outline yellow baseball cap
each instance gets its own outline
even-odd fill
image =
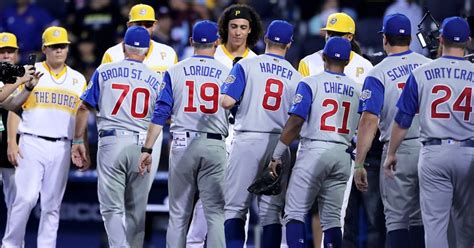
[[[17,40],[16,36],[14,34],[5,32],[1,32],[3,33],[0,33],[0,48],[9,47],[15,48],[18,49]]]
[[[65,29],[61,27],[53,26],[48,28],[44,31],[42,36],[43,46],[48,46],[58,44],[68,44],[72,43],[68,40],[68,35],[66,29]]]
[[[332,14],[328,17],[326,27],[321,29],[322,30],[338,32],[343,33],[348,33],[355,34],[355,23],[353,19],[348,15],[344,13],[336,13]]]
[[[129,22],[146,21],[156,21],[155,16],[155,12],[153,8],[151,6],[143,4],[137,4],[132,7],[129,14]]]

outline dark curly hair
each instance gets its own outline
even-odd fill
[[[246,43],[248,47],[253,48],[256,44],[262,35],[263,31],[262,23],[260,17],[253,8],[247,5],[243,4],[233,4],[226,8],[223,12],[218,21],[219,30],[219,34],[221,38],[222,43],[225,44],[227,43],[228,33],[228,25],[232,13],[235,8],[243,8],[247,9],[251,17],[250,26],[251,31],[248,36]]]

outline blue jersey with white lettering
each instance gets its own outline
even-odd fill
[[[354,134],[357,127],[359,116],[357,113],[359,103],[360,89],[360,84],[343,74],[339,74],[326,71],[319,74],[304,78],[299,84],[289,113],[297,115],[305,119],[300,135],[303,138],[314,140],[327,141],[350,145],[350,141]]]
[[[94,73],[90,81],[87,89],[81,97],[82,100],[97,110],[97,120],[98,130],[106,130],[113,129],[128,130],[138,132],[146,132],[154,108],[155,102],[161,88],[162,80],[161,76],[142,63],[132,60],[127,59],[120,61],[101,65]]]
[[[396,54],[392,54],[387,57],[370,71],[365,79],[362,91],[359,108],[359,114],[366,111],[379,116],[380,141],[385,142],[389,141],[393,121],[396,111],[396,104],[408,77],[415,68],[432,60],[409,50],[408,51]],[[415,138],[419,137],[419,121],[418,116],[415,116],[413,123],[407,134],[406,138]]]
[[[212,57],[195,55],[195,56],[188,58],[169,68],[165,74],[164,79],[165,88],[159,96],[152,120],[154,124],[164,125],[167,118],[171,115],[172,122],[170,128],[170,132],[179,132],[190,131],[199,132],[216,133],[228,136],[228,112],[219,105],[219,99],[220,85],[222,85],[230,70],[223,64],[216,60]]]
[[[432,138],[461,140],[474,139],[474,118],[473,113],[474,99],[473,95],[474,81],[474,64],[462,58],[457,57],[443,56],[414,70],[408,80],[397,104],[400,112],[396,115],[395,120],[403,127],[409,126],[411,120],[406,121],[407,117],[413,118],[419,108],[420,128],[420,135],[422,142]]]
[[[302,79],[297,70],[286,60],[280,56],[272,54],[264,54],[256,57],[242,59],[234,66],[221,89],[221,93],[230,96],[240,103],[235,119],[235,124],[234,129],[237,131],[244,131],[274,133],[281,133],[288,117],[287,114],[298,83]]]

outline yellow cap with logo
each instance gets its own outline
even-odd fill
[[[156,21],[155,16],[155,12],[153,8],[151,6],[143,4],[137,4],[132,7],[129,14],[129,22],[146,21]]]
[[[43,46],[48,46],[58,44],[70,44],[70,42],[68,39],[68,35],[66,29],[65,29],[61,27],[54,26],[47,28],[43,33],[42,38]]]
[[[326,27],[321,29],[322,30],[337,32],[344,33],[348,33],[355,34],[355,23],[353,19],[348,15],[344,13],[336,13],[332,14],[328,17]]]
[[[15,48],[18,49],[17,40],[16,36],[14,34],[5,32],[1,32],[3,33],[0,33],[0,48],[9,47]]]

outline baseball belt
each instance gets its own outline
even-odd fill
[[[213,133],[195,132],[187,131],[186,134],[187,137],[200,137],[202,135],[206,135],[207,139],[223,140],[223,136],[221,134]]]
[[[425,146],[429,146],[446,144],[451,145],[458,144],[462,147],[474,147],[474,140],[464,140],[460,141],[452,139],[429,139],[431,140],[424,141],[421,143]]]
[[[61,141],[65,141],[69,139],[66,137],[56,138],[44,136],[32,134],[30,133],[22,133],[22,134],[35,137],[43,139],[49,141],[54,142]]]

